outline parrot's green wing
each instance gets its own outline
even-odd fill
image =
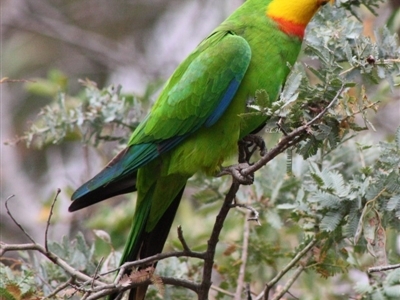
[[[226,110],[237,91],[249,65],[251,57],[251,49],[245,39],[230,32],[215,32],[201,43],[197,48],[177,69],[168,81],[154,106],[145,119],[132,134],[127,147],[119,154],[97,175],[78,189],[72,196],[73,202],[68,210],[73,211],[95,203],[115,195],[135,190],[135,180],[137,169],[175,147],[187,137],[203,126],[209,127],[216,123]]]
[[[229,32],[216,32],[200,44],[198,48],[178,68],[166,84],[165,88],[146,119],[133,134],[128,144],[131,145],[157,141],[162,141],[163,146],[168,149],[176,140],[194,132],[201,126],[211,127],[220,118],[230,103],[238,88],[250,63],[251,51],[246,40]]]

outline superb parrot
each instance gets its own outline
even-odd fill
[[[242,118],[241,114],[248,112],[247,105],[254,97],[257,90],[264,90],[268,93],[270,101],[275,101],[285,82],[287,76],[299,53],[306,26],[319,8],[330,0],[247,0],[206,38],[197,47],[177,68],[167,82],[150,112],[132,134],[126,148],[115,157],[102,171],[75,191],[69,211],[75,211],[116,195],[131,192],[137,190],[136,210],[133,218],[133,224],[120,263],[150,256],[161,252],[167,237],[187,181],[191,176],[200,171],[210,175],[218,173],[224,160],[230,157],[236,152],[238,141],[264,124],[267,117]],[[131,290],[129,299],[144,299],[147,287],[140,287]],[[111,299],[117,296],[112,294]]]

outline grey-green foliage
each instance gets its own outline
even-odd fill
[[[103,141],[111,141],[116,140],[125,144],[129,136],[126,132],[131,132],[136,127],[138,118],[142,113],[142,108],[141,104],[136,98],[131,95],[122,95],[120,86],[111,85],[100,90],[95,83],[88,80],[81,82],[84,87],[84,92],[77,96],[72,96],[62,92],[57,93],[54,103],[43,108],[39,114],[37,120],[26,133],[17,140],[26,142],[28,147],[33,143],[35,147],[42,147],[48,144],[58,144],[63,141],[74,140],[82,140],[82,142],[96,146]],[[36,83],[30,83],[31,86]]]
[[[340,165],[333,169],[329,165],[321,170],[315,163],[310,163],[309,179],[303,183],[305,192],[298,203],[298,208],[302,207],[302,212],[313,217],[322,230],[330,232],[335,230],[340,226],[344,226],[344,236],[354,239],[357,229],[353,224],[358,224],[363,225],[360,219],[363,209],[367,206],[371,206],[378,210],[386,226],[390,225],[394,228],[399,228],[400,204],[399,206],[400,189],[399,170],[398,170],[400,159],[400,149],[393,143],[382,143],[380,146],[381,150],[381,154],[375,162],[367,168],[361,167],[349,177],[349,174],[339,172],[345,172],[346,165]],[[350,218],[346,217],[351,214]],[[304,207],[304,200],[306,204]]]
[[[351,130],[358,131],[368,127],[374,128],[367,116],[368,109],[376,110],[377,104],[369,98],[365,91],[364,85],[376,84],[386,80],[394,93],[400,72],[400,49],[397,36],[390,33],[386,28],[376,31],[376,43],[372,42],[370,38],[362,36],[362,25],[357,19],[349,18],[348,13],[343,9],[330,9],[326,8],[314,18],[309,27],[309,33],[306,37],[305,46],[305,52],[311,58],[317,62],[317,67],[313,65],[295,65],[282,94],[282,110],[277,114],[286,118],[284,127],[287,131],[311,120],[327,106],[330,102],[335,101],[332,106],[319,124],[310,128],[312,134],[297,146],[297,151],[306,158],[316,154],[317,150],[323,146],[333,149],[337,146]],[[316,82],[311,83],[305,74],[305,70],[311,72]],[[364,121],[364,127],[354,120],[356,115],[360,115]],[[286,111],[291,107],[290,114]],[[338,92],[342,92],[339,97]]]
[[[13,296],[6,297],[11,293],[7,292],[11,290],[18,293],[23,298],[24,296],[29,298],[36,292],[37,280],[35,276],[34,271],[27,265],[23,264],[21,265],[19,273],[16,274],[9,266],[7,266],[0,262],[0,299],[15,299],[11,297]]]
[[[28,255],[22,252],[20,256],[24,259],[24,263],[21,262],[19,269],[11,268],[0,263],[0,298],[5,295],[11,294],[10,299],[40,299],[39,296],[46,296],[50,294],[62,283],[67,281],[72,276],[49,260],[45,259],[38,253],[33,253],[33,255]],[[98,258],[94,256],[95,244],[89,245],[85,240],[83,234],[79,232],[72,240],[65,235],[60,242],[52,241],[48,243],[48,251],[56,255],[78,271],[88,274],[94,274],[98,263]],[[114,268],[116,264],[109,267]],[[79,299],[76,297],[70,299]],[[57,300],[62,298],[53,298]]]
[[[94,255],[95,248],[95,244],[88,245],[82,233],[79,232],[72,241],[68,236],[63,236],[61,242],[57,242],[53,241],[49,242],[48,247],[49,251],[55,254],[62,259],[66,261],[74,268],[87,274],[94,274],[96,269],[96,263]],[[56,283],[66,281],[71,276],[59,267],[50,262],[43,263],[43,261],[39,258],[34,261],[35,268],[45,282]],[[50,287],[44,284],[42,287],[45,295],[49,294],[55,286]]]
[[[86,272],[90,273],[95,271],[96,267],[93,262],[94,247],[93,245],[89,246],[85,240],[82,233],[78,233],[72,243],[69,238],[66,236],[63,237],[61,243],[54,242],[50,242],[48,246],[50,252],[52,252],[58,256],[68,261],[72,266],[78,270],[86,270]]]

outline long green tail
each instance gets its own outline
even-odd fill
[[[146,233],[146,225],[148,220],[152,202],[153,192],[154,190],[148,193],[137,208],[134,217],[134,223],[131,229],[120,263],[120,265],[128,261],[132,261],[145,258],[156,254],[161,253],[168,235],[182,196],[185,186],[183,186],[160,219],[154,228],[150,231]],[[144,300],[148,286],[141,286],[131,290],[129,296],[129,300]],[[108,297],[109,300],[115,299],[119,294],[113,294]],[[146,268],[148,266],[144,266],[138,269]]]

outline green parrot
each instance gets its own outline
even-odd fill
[[[241,114],[248,112],[247,105],[254,97],[257,90],[264,90],[268,93],[270,101],[276,100],[285,82],[287,76],[299,53],[306,26],[319,8],[330,0],[247,0],[207,37],[197,47],[177,68],[167,82],[151,110],[133,133],[125,149],[109,162],[107,166],[94,177],[77,189],[72,196],[72,203],[68,211],[75,211],[116,195],[137,191],[136,208],[130,233],[120,263],[147,257],[161,252],[165,242],[181,199],[187,180],[197,172],[214,175],[220,171],[223,161],[237,152],[237,142],[261,126],[266,122],[266,117],[242,118]],[[131,289],[129,299],[144,299],[147,287]],[[111,295],[110,299],[114,299],[118,295]]]

